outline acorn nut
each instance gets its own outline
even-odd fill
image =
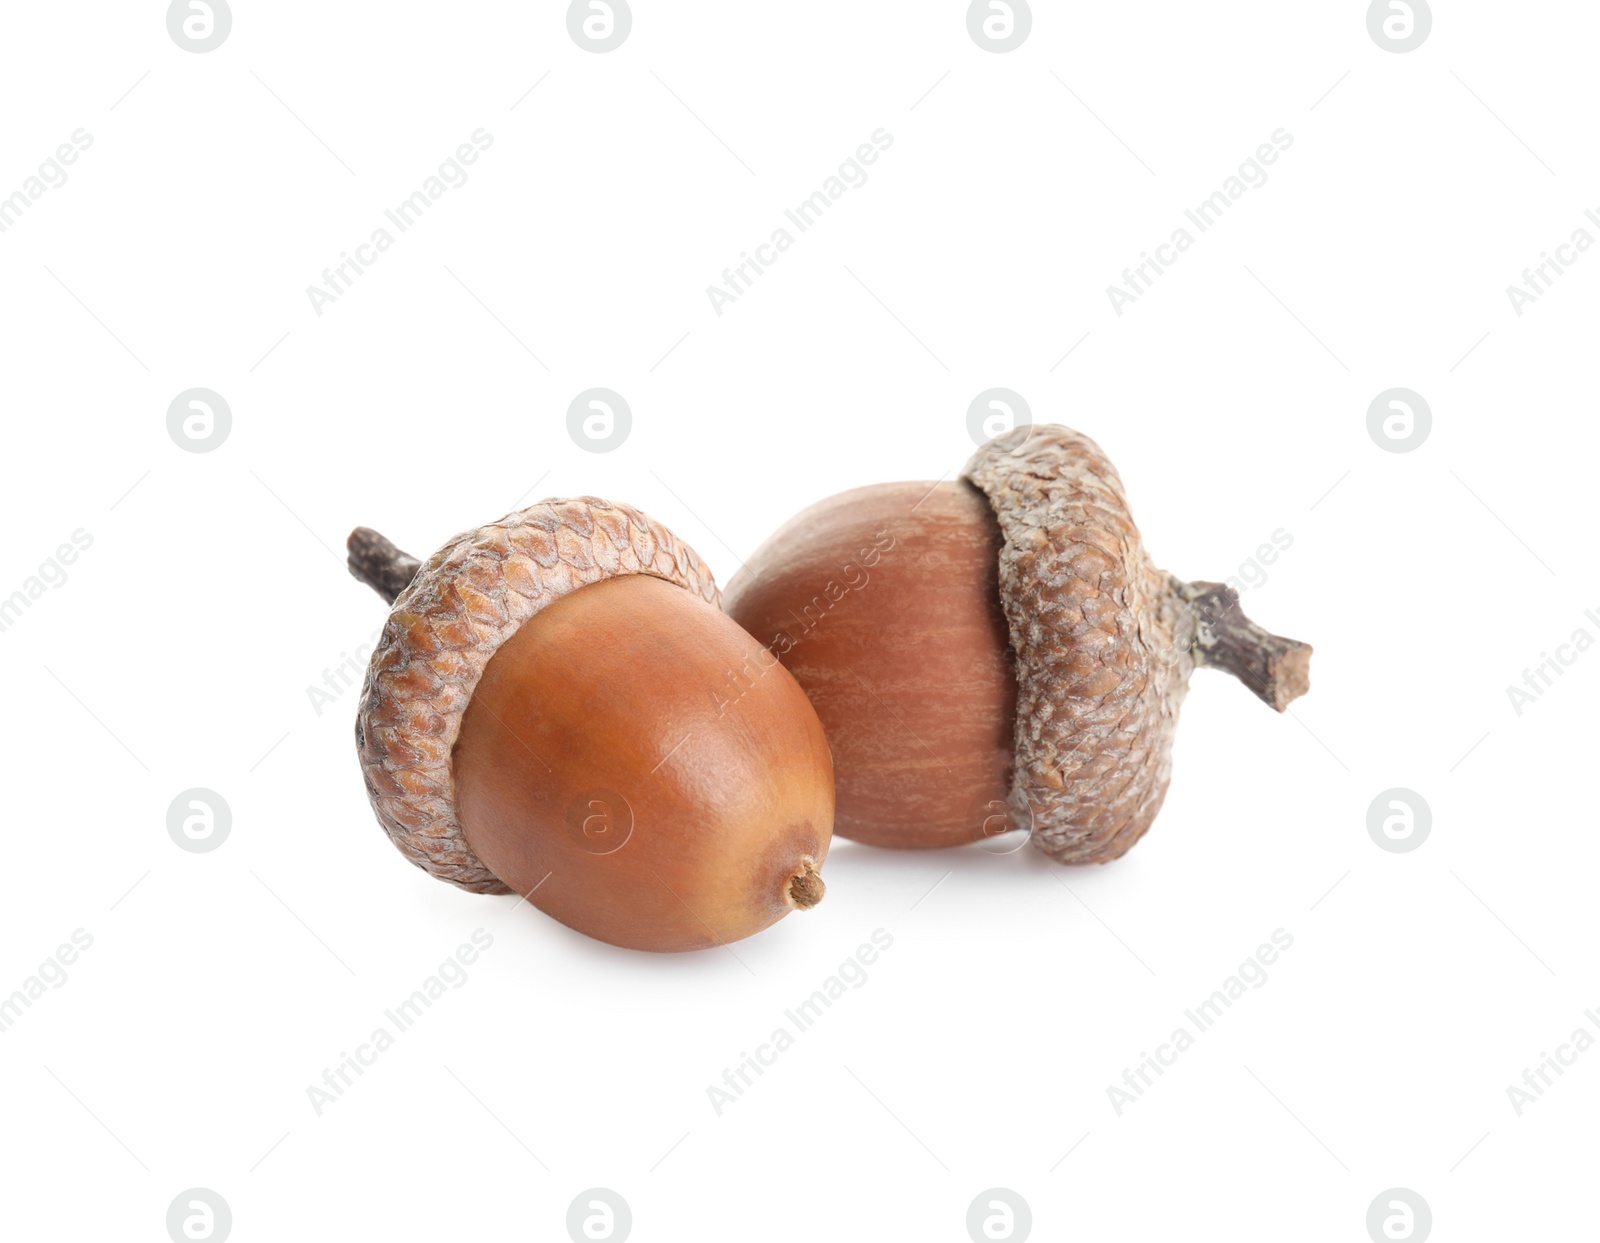
[[[1235,590],[1215,582],[1185,582],[1154,567],[1144,549],[1116,471],[1093,440],[1063,426],[1036,426],[991,441],[972,457],[958,482],[881,484],[836,495],[799,514],[769,539],[729,583],[726,610],[792,671],[818,711],[834,755],[838,835],[878,846],[925,848],[962,844],[1016,828],[1030,829],[1032,843],[1062,863],[1106,862],[1122,855],[1144,834],[1159,810],[1170,780],[1172,740],[1180,706],[1195,665],[1224,668],[1279,712],[1308,689],[1310,646],[1270,634],[1243,616]]]
[[[364,682],[355,735],[369,797],[381,824],[406,858],[436,876],[477,893],[516,893],[570,927],[614,945],[661,952],[734,942],[820,900],[833,814],[832,764],[820,722],[797,682],[719,608],[719,591],[703,560],[666,528],[628,505],[585,497],[545,501],[458,536],[420,564],[374,531],[359,527],[349,538],[349,569],[393,604]],[[731,671],[756,670],[729,695]]]

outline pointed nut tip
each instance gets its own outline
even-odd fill
[[[814,908],[824,897],[826,888],[813,859],[807,857],[802,860],[802,869],[793,876],[787,888],[786,893],[789,903],[799,910],[808,910]]]

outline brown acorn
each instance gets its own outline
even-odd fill
[[[1062,863],[1105,862],[1124,854],[1152,823],[1167,792],[1177,714],[1195,665],[1226,669],[1279,712],[1308,689],[1310,646],[1272,635],[1242,616],[1236,592],[1220,583],[1185,582],[1154,567],[1144,549],[1115,470],[1093,440],[1062,426],[1040,426],[1013,432],[979,449],[956,482],[879,484],[834,496],[799,514],[768,540],[729,584],[725,608],[793,673],[817,709],[834,755],[837,834],[880,847],[932,848],[970,842],[1013,828],[1031,829],[1032,843]]]
[[[832,765],[820,722],[797,683],[719,608],[718,588],[702,560],[666,528],[627,505],[587,497],[543,502],[455,538],[422,564],[365,527],[349,537],[350,569],[393,604],[364,683],[355,733],[367,790],[379,820],[403,855],[432,874],[476,893],[515,893],[578,931],[622,947],[683,951],[738,940],[820,900],[833,814]],[[754,666],[758,674],[738,682],[735,672]]]

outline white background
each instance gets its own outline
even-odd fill
[[[598,1185],[627,1198],[637,1240],[963,1239],[972,1198],[1000,1186],[1029,1202],[1036,1238],[1365,1240],[1367,1205],[1392,1186],[1426,1198],[1438,1239],[1589,1238],[1600,1053],[1586,1054],[1518,1117],[1505,1091],[1600,1008],[1594,915],[1593,698],[1600,654],[1585,654],[1519,717],[1505,691],[1600,609],[1592,556],[1596,254],[1518,317],[1504,291],[1598,209],[1593,5],[1438,4],[1426,44],[1403,56],[1374,45],[1361,2],[1037,6],[1028,41],[1002,56],[974,44],[960,3],[644,4],[618,51],[588,54],[567,36],[563,4],[394,5],[236,2],[229,40],[206,55],[175,47],[159,3],[8,6],[0,51],[0,195],[16,190],[80,126],[94,145],[0,237],[6,447],[0,597],[19,589],[81,527],[94,543],[0,638],[10,790],[0,911],[0,994],[10,994],[79,927],[94,944],[0,1039],[4,1236],[162,1240],[172,1197],[199,1186],[227,1199],[237,1239],[563,1238],[573,1196]],[[1035,852],[898,854],[835,843],[823,906],[727,950],[662,958],[606,948],[511,900],[462,894],[405,863],[373,821],[352,751],[353,690],[317,714],[306,690],[381,625],[383,605],[342,568],[342,537],[362,522],[424,555],[454,533],[542,496],[590,493],[632,501],[676,528],[726,579],[780,521],[821,496],[873,481],[953,476],[968,455],[967,403],[995,384],[1098,439],[1118,465],[1156,561],[1189,579],[1233,576],[1280,527],[1294,542],[1244,602],[1257,621],[1316,645],[1312,693],[1280,718],[1222,675],[1197,673],[1179,732],[1171,797],[1148,838],[1114,866],[1065,871]],[[495,939],[469,976],[319,1118],[305,1092],[478,927]],[[881,126],[895,139],[869,174],[720,318],[704,292]],[[1294,142],[1256,187],[1119,318],[1105,291],[1281,126]],[[879,927],[893,949],[721,1117],[705,1092]],[[305,292],[481,126],[493,147],[346,295],[316,315]],[[1120,1117],[1106,1093],[1279,927],[1294,947]],[[586,453],[565,431],[571,397],[600,384],[627,396],[635,427],[616,452]],[[1387,787],[1415,789],[1433,809],[1432,835],[1413,853],[1386,853],[1367,835],[1367,805]],[[227,398],[233,432],[213,453],[183,453],[166,434],[167,404],[195,385]],[[1394,385],[1426,396],[1434,428],[1416,452],[1385,453],[1366,432],[1368,403]],[[224,795],[234,827],[216,852],[186,854],[166,834],[167,805],[189,786]]]

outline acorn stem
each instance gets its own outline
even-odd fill
[[[825,894],[825,886],[813,860],[808,857],[802,860],[803,871],[793,877],[788,887],[788,895],[790,900],[797,909],[808,910],[816,906],[822,899]]]
[[[1218,668],[1231,673],[1271,707],[1280,712],[1309,689],[1309,662],[1313,648],[1301,642],[1272,634],[1243,615],[1236,590],[1221,583],[1203,582],[1186,583],[1173,579],[1174,594],[1190,606],[1195,622],[1194,659],[1197,665]]]
[[[419,560],[396,547],[391,541],[376,531],[365,527],[356,527],[347,540],[349,570],[353,577],[368,584],[391,605],[412,580],[421,564]]]

